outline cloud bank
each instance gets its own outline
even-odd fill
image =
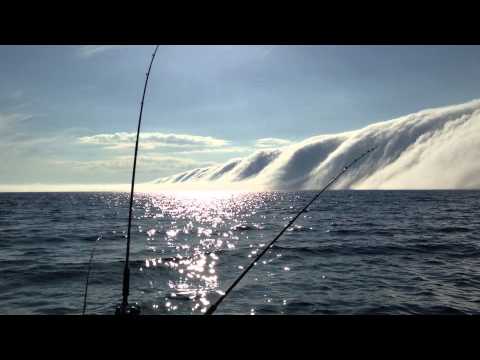
[[[159,189],[164,186],[179,185],[194,185],[200,187],[216,187],[237,186],[241,188],[254,188],[288,190],[299,189],[317,189],[324,185],[350,161],[373,146],[377,146],[376,150],[349,171],[335,184],[334,189],[457,189],[480,188],[480,113],[480,100],[475,100],[464,104],[425,110],[388,121],[373,124],[362,129],[338,134],[316,136],[297,143],[291,144],[273,139],[262,139],[257,142],[257,148],[266,147],[247,157],[233,159],[223,164],[199,168],[155,180],[151,184],[157,184]],[[283,146],[277,149],[270,149],[271,145]]]

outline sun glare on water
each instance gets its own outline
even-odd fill
[[[149,285],[144,287],[142,298],[155,298],[149,306],[149,311],[158,312],[174,312],[178,310],[183,312],[204,313],[210,304],[221,294],[226,285],[221,283],[220,265],[224,256],[237,250],[238,246],[247,247],[251,252],[256,251],[242,242],[249,237],[243,234],[245,230],[252,228],[261,228],[260,224],[252,223],[250,219],[256,212],[275,193],[263,193],[243,191],[173,191],[158,193],[146,193],[138,194],[137,207],[141,207],[138,211],[144,213],[135,217],[139,222],[139,235],[146,240],[142,265],[138,269],[142,277]],[[248,258],[241,259],[244,264]],[[236,264],[235,273],[239,271]],[[223,264],[224,272],[227,264]]]

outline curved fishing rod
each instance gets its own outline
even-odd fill
[[[230,286],[223,295],[219,297],[215,303],[211,305],[205,313],[205,315],[210,315],[214,313],[220,304],[248,272],[258,261],[273,245],[293,223],[297,220],[300,215],[304,213],[311,204],[325,191],[334,183],[352,166],[358,161],[364,157],[368,154],[376,149],[376,146],[375,146],[356,158],[342,169],[342,171],[329,181],[326,186],[311,199],[307,205],[303,207],[301,211],[296,214],[295,216],[280,232],[256,257],[244,270]]]
[[[117,306],[116,313],[118,315],[137,315],[140,313],[140,309],[135,306],[129,306],[128,302],[130,274],[129,261],[130,254],[131,232],[132,213],[136,166],[140,133],[144,102],[149,78],[153,62],[157,52],[159,45],[156,45],[155,49],[152,55],[146,75],[141,102],[139,116],[136,138],[133,167],[130,196],[129,211],[126,252],[123,278],[122,299],[122,303]]]

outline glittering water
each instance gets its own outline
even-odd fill
[[[409,314],[480,313],[480,191],[332,191],[324,194],[277,243],[250,272],[217,310],[218,314]],[[132,270],[130,301],[139,303],[144,314],[201,314],[257,254],[314,194],[306,192],[186,192],[137,195],[132,242]],[[87,267],[92,246],[98,241],[91,275],[87,309],[89,313],[111,314],[120,300],[128,200],[128,195],[123,193],[3,193],[0,199],[0,314],[77,314],[81,312]]]

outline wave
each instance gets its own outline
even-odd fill
[[[376,150],[349,171],[333,186],[336,189],[480,189],[480,162],[476,159],[480,158],[480,100],[474,100],[463,104],[425,110],[388,121],[376,123],[359,130],[336,134],[316,136],[280,149],[265,149],[257,151],[248,157],[233,159],[223,164],[188,171],[172,176],[154,180],[151,184],[175,185],[184,183],[202,185],[238,185],[242,188],[258,188],[272,190],[300,190],[317,189],[325,184],[342,169],[344,165],[373,146],[377,146]]]

